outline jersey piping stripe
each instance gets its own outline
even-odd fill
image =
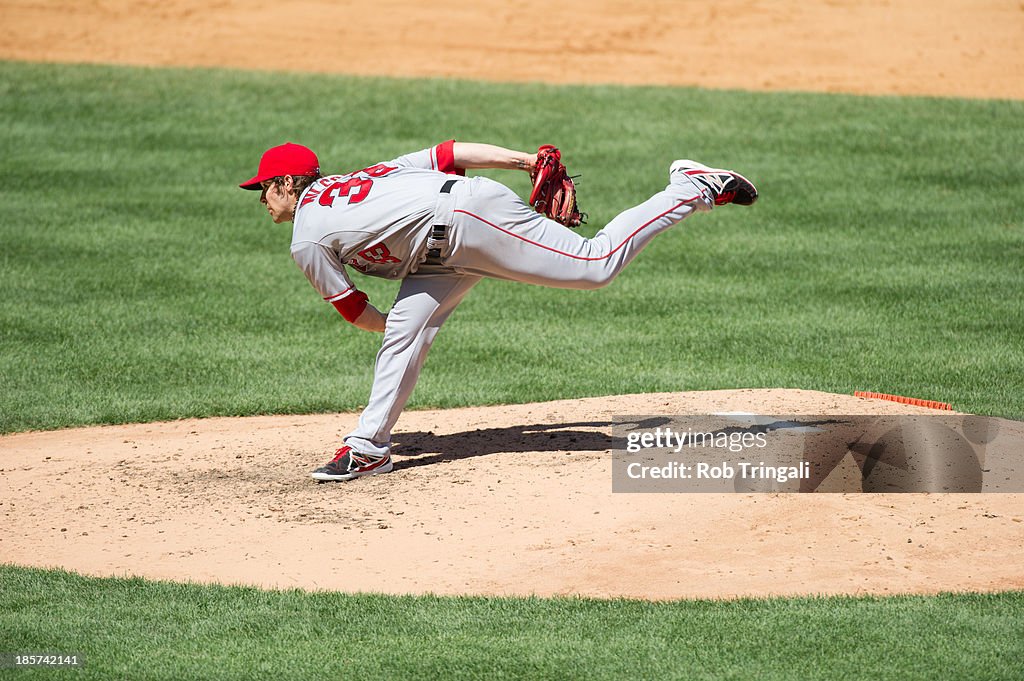
[[[357,289],[353,286],[339,294],[332,296],[328,297],[324,297],[324,300],[328,302],[334,302],[342,299],[346,297],[352,293]]]
[[[619,250],[631,239],[650,225],[670,213],[683,206],[697,201],[699,197],[693,199],[682,201],[663,213],[653,218],[638,228],[617,246],[604,255],[597,257],[584,257],[564,252],[546,245],[538,243],[503,228],[489,221],[482,217],[461,209],[456,209],[453,213],[461,213],[480,221],[495,229],[520,240],[543,249],[577,260],[590,261],[596,261],[608,259]]]

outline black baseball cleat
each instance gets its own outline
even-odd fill
[[[321,482],[334,481],[345,481],[365,476],[370,476],[389,472],[394,468],[389,455],[378,457],[361,454],[353,450],[347,445],[337,450],[333,459],[326,465],[315,470],[310,476],[314,479]]]
[[[671,164],[669,175],[670,182],[683,175],[693,182],[707,198],[713,200],[715,205],[734,204],[744,206],[752,205],[758,198],[757,188],[748,180],[738,173],[728,170],[712,168],[691,160],[677,160]]]

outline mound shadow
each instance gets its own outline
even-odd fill
[[[583,421],[578,422],[519,425],[497,428],[486,428],[447,434],[419,431],[394,434],[394,454],[401,458],[393,463],[396,470],[476,457],[511,453],[552,452],[590,452],[624,448],[626,444],[624,438],[611,436],[608,431],[614,426],[612,421]],[[669,423],[671,418],[657,417],[638,422],[637,427],[652,428]]]

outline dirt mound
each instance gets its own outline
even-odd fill
[[[781,414],[926,413],[920,408],[809,391],[743,390],[606,397],[524,405],[406,413],[399,423],[395,472],[342,484],[315,484],[307,475],[356,422],[357,414],[228,418],[18,434],[0,438],[0,480],[5,531],[0,539],[2,560],[24,565],[64,567],[92,575],[139,575],[151,578],[287,587],[408,593],[624,596],[659,599],[777,594],[934,592],[942,590],[994,590],[1024,587],[1016,557],[1024,535],[1019,495],[717,494],[612,494],[610,466],[611,420],[615,414],[683,414],[734,411]]]

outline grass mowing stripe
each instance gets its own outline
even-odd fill
[[[255,670],[266,676],[352,678],[616,678],[919,679],[947,678],[1012,679],[1024,653],[1024,592],[859,598],[843,597],[654,603],[624,600],[406,597],[270,591],[247,588],[191,585],[128,579],[93,579],[62,572],[0,566],[0,621],[4,650],[73,650],[86,656],[80,678],[182,679],[187,678],[250,678]]]
[[[234,186],[250,175],[263,148],[290,138],[314,147],[327,170],[357,168],[452,136],[522,148],[557,141],[574,171],[584,173],[580,199],[593,218],[586,234],[664,185],[669,162],[681,155],[735,167],[757,181],[763,198],[753,209],[724,208],[659,238],[609,289],[570,293],[489,280],[476,288],[440,334],[411,404],[414,408],[506,403],[618,393],[742,387],[796,387],[846,393],[866,389],[945,401],[962,410],[1019,418],[1024,415],[1024,311],[1019,301],[1024,253],[1024,103],[708,91],[694,89],[548,86],[217,71],[0,63],[1,174],[0,263],[0,432],[200,416],[357,409],[367,398],[379,337],[349,328],[314,292],[288,257],[289,227],[271,225],[254,195]],[[387,309],[397,288],[394,282],[357,277],[374,302]],[[526,174],[492,173],[524,195]],[[551,101],[575,102],[571,108],[550,107]]]

